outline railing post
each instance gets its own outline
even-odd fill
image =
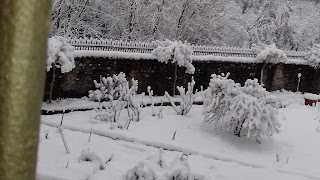
[[[35,180],[39,129],[40,109],[43,94],[45,74],[46,52],[47,47],[48,31],[50,23],[50,0],[0,0],[0,180]]]

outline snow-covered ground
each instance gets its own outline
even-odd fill
[[[57,129],[60,124],[62,114],[42,115],[42,121],[39,146],[37,180],[70,179],[97,179],[123,180],[128,170],[132,169],[137,163],[158,153],[160,147],[165,149],[163,157],[168,164],[183,154],[189,154],[188,159],[191,169],[191,173],[195,179],[203,179],[207,180],[216,179],[230,180],[239,179],[260,179],[264,180],[277,179],[320,179],[320,114],[317,107],[303,106],[303,95],[289,92],[273,92],[274,97],[282,97],[284,103],[288,107],[280,109],[281,133],[273,135],[270,139],[265,137],[259,139],[262,144],[257,143],[255,138],[238,137],[226,132],[219,132],[209,124],[203,124],[202,105],[194,105],[189,113],[185,116],[177,115],[171,106],[164,107],[162,119],[152,116],[151,107],[142,108],[141,120],[137,122],[132,122],[128,130],[110,129],[110,123],[93,119],[94,110],[65,113],[63,124],[65,137],[71,153],[67,154],[60,134]],[[103,170],[99,170],[96,162],[89,162],[79,161],[79,157],[82,151],[89,149],[102,158],[104,162],[109,160]],[[72,105],[84,107],[86,103],[71,103],[77,100],[64,100],[65,107],[57,102],[50,106],[46,105],[44,109],[78,109]],[[90,131],[92,131],[90,142],[88,142]],[[125,112],[121,118],[127,119]],[[44,138],[48,132],[48,139]],[[174,132],[175,137],[173,141]]]

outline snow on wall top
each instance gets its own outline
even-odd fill
[[[149,59],[147,58],[155,59],[151,53],[158,45],[154,42],[129,41],[106,39],[95,39],[81,38],[77,39],[73,38],[68,40],[70,44],[75,47],[75,57],[94,56],[105,56],[109,57],[110,56],[119,55],[119,57],[129,57],[123,53],[130,53],[130,57],[134,59]],[[223,60],[228,61],[242,62],[243,61],[247,63],[251,62],[255,62],[255,58],[257,54],[253,49],[246,48],[232,47],[211,46],[195,45],[190,45],[193,49],[193,54],[194,60],[217,60],[223,58]],[[284,51],[287,56],[289,60],[287,63],[292,64],[304,64],[308,63],[304,59],[308,52],[306,51]],[[131,56],[137,53],[139,53],[135,56]]]

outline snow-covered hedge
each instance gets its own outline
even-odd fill
[[[224,131],[233,131],[237,136],[246,135],[247,137],[254,136],[258,137],[262,135],[270,136],[275,133],[279,133],[280,124],[277,116],[278,110],[268,103],[268,92],[263,87],[258,84],[257,80],[247,80],[244,86],[242,87],[226,76],[213,74],[208,89],[204,93],[204,109],[203,113],[205,117],[204,120],[205,123],[213,123],[216,127],[220,128]]]
[[[313,46],[308,53],[305,58],[310,66],[311,66],[317,69],[318,68],[320,67],[320,44],[314,44]]]
[[[61,69],[61,73],[66,73],[71,71],[75,66],[73,53],[74,51],[74,47],[69,44],[67,39],[63,37],[59,36],[54,36],[50,38],[49,38],[48,42],[47,61],[47,71],[48,71],[54,66]]]
[[[182,66],[187,67],[186,72],[190,74],[194,74],[195,70],[194,66],[192,64],[192,56],[193,50],[191,46],[185,43],[185,44],[180,41],[174,41],[166,40],[164,41],[156,41],[154,42],[158,45],[152,52],[152,54],[156,56],[159,62],[164,62],[167,64],[170,59],[172,63],[177,63],[180,67]]]

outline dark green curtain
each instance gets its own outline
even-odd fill
[[[35,175],[37,156],[38,139],[41,101],[42,100],[44,84],[47,42],[48,31],[50,22],[50,14],[51,0],[0,0],[0,180],[28,180],[35,179]]]

